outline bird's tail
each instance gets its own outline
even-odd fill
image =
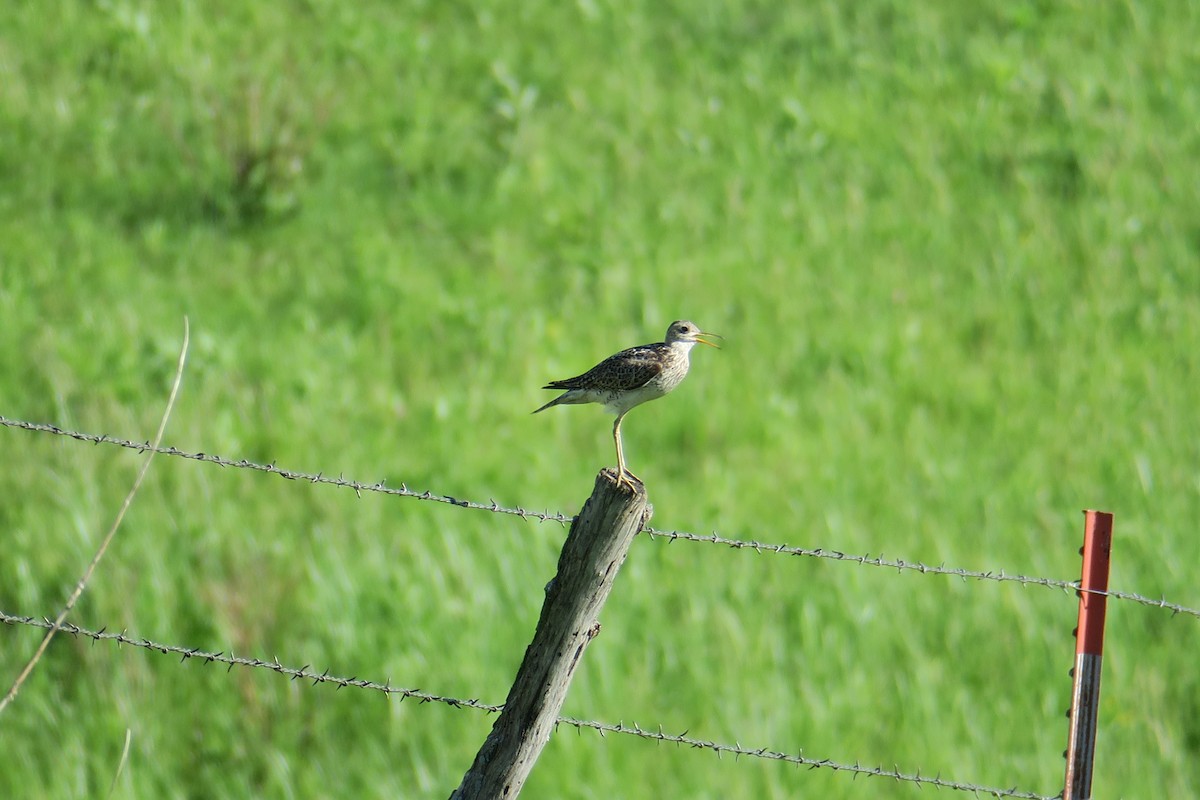
[[[566,396],[566,394],[564,394],[551,400],[531,413],[535,414],[561,403]]]
[[[531,413],[535,414],[557,405],[562,404],[577,404],[589,402],[582,393],[572,390],[568,390]],[[559,387],[547,386],[546,388],[561,388]]]

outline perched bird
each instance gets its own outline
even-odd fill
[[[579,376],[550,382],[543,389],[566,390],[562,394],[533,412],[538,413],[555,405],[599,403],[616,416],[613,433],[617,456],[618,486],[623,482],[633,486],[626,476],[638,479],[625,468],[620,431],[622,419],[629,410],[640,404],[666,395],[682,382],[689,370],[689,354],[696,342],[720,348],[707,338],[723,338],[716,334],[702,332],[693,322],[676,320],[669,327],[664,341],[630,348],[611,356]]]

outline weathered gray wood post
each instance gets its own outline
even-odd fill
[[[516,798],[551,734],[575,670],[586,647],[600,630],[598,617],[635,535],[648,523],[651,513],[643,486],[635,482],[636,490],[617,485],[615,471],[606,468],[597,475],[595,489],[572,524],[560,555],[557,574],[546,588],[546,597],[535,632],[502,711],[458,788],[451,794],[451,800],[474,800],[478,798]]]

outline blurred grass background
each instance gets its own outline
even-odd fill
[[[630,466],[646,481],[659,527],[1069,579],[1078,578],[1082,507],[1116,512],[1112,586],[1196,606],[1200,493],[1200,48],[1200,8],[1171,2],[808,3],[282,2],[271,4],[53,0],[0,7],[0,415],[135,439],[150,438],[162,409],[187,314],[192,326],[191,360],[165,442],[178,447],[511,505],[576,512],[612,454],[609,419],[594,407],[530,416],[546,380],[575,374],[618,348],[656,339],[680,316],[726,336],[726,350],[696,353],[690,379],[667,400],[640,408],[623,427]],[[1076,599],[1055,592],[638,539],[564,712],[767,748],[1051,794],[1061,788]],[[268,658],[445,694],[501,702],[530,635],[564,532],[557,527],[160,458],[72,621],[178,644]],[[0,723],[0,796],[91,797],[107,793],[129,728],[131,753],[115,797],[446,797],[492,725],[487,716],[220,669],[60,638]],[[1200,795],[1200,629],[1194,619],[1118,602],[1110,608],[1095,787],[1114,798]],[[101,538],[139,466],[136,454],[0,429],[0,608],[53,616]],[[917,788],[563,731],[547,747],[525,792],[528,797],[912,797]],[[0,674],[16,676],[40,632],[4,629]]]

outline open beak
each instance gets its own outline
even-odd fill
[[[701,332],[696,334],[695,335],[695,340],[699,343],[714,347],[715,348],[720,349],[720,345],[712,341],[709,341],[708,338],[724,339],[718,334]]]

